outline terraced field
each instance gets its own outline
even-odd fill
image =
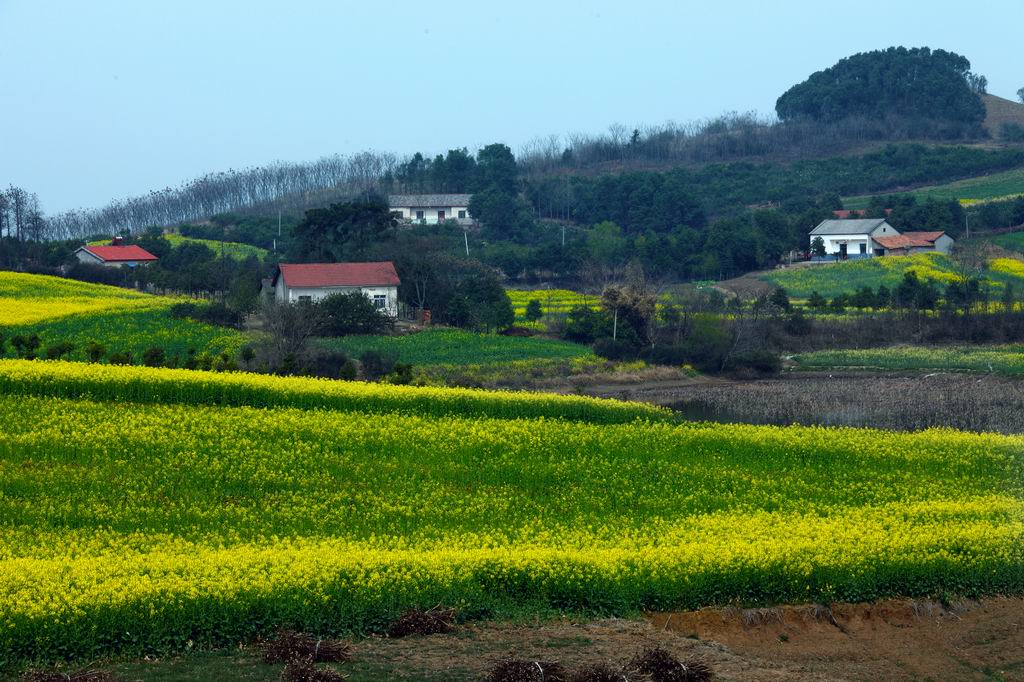
[[[930,199],[942,201],[960,200],[970,203],[985,200],[1006,199],[1024,195],[1024,169],[1016,169],[998,173],[970,178],[953,182],[924,187],[902,193],[894,193],[890,196],[905,195],[912,195],[920,202]],[[844,209],[865,209],[869,204],[871,195],[844,197],[842,201]]]
[[[906,272],[913,270],[921,280],[931,280],[944,287],[959,277],[954,264],[949,257],[936,253],[907,256],[893,256],[835,263],[830,263],[777,270],[761,275],[761,279],[785,288],[792,297],[804,299],[816,291],[823,296],[830,298],[840,294],[851,293],[864,286],[876,289],[882,285],[892,289],[899,285]],[[997,293],[1009,281],[1018,292],[1024,290],[1024,262],[1009,257],[992,260],[985,276],[991,280]]]
[[[245,342],[244,335],[236,331],[171,317],[167,311],[178,299],[145,294],[131,290],[53,277],[0,271],[0,332],[9,340],[12,336],[39,334],[43,349],[52,344],[66,342],[75,346],[67,357],[85,360],[86,347],[91,341],[103,344],[109,353],[129,352],[137,359],[148,347],[159,346],[169,355],[185,356],[190,349],[207,353],[236,352]],[[6,343],[7,356],[13,355],[14,349]]]

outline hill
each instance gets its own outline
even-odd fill
[[[1,355],[14,356],[15,350],[10,342],[12,337],[38,335],[42,344],[37,353],[42,354],[48,348],[64,342],[72,347],[63,356],[85,361],[89,342],[95,342],[105,347],[104,357],[116,353],[128,353],[136,363],[146,350],[153,347],[160,347],[169,358],[176,357],[183,363],[190,351],[212,355],[236,352],[246,339],[241,332],[174,317],[170,313],[171,306],[186,299],[156,296],[111,286],[93,284],[55,277],[0,271],[0,330],[7,342]]]
[[[980,96],[985,105],[986,111],[984,126],[993,139],[1005,140],[1004,124],[1014,124],[1024,129],[1024,104],[989,94],[984,94]],[[1024,140],[1014,140],[1019,142]]]

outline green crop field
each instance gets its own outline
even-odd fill
[[[270,253],[267,249],[239,242],[224,242],[185,236],[175,233],[162,235],[173,247],[188,243],[205,245],[219,256],[223,252],[226,257],[238,260],[244,260],[250,257],[255,257],[262,260]],[[89,245],[104,245],[110,243],[109,239],[91,241]]]
[[[243,643],[285,624],[321,634],[378,631],[402,608],[449,603],[471,617],[525,616],[544,613],[633,614],[645,609],[685,609],[710,604],[859,601],[890,595],[1015,594],[1024,590],[1024,438],[939,430],[907,434],[867,430],[674,423],[665,412],[648,406],[574,397],[409,387],[72,363],[0,360],[0,602],[0,664],[57,659],[92,661],[112,653],[153,654]]]
[[[985,241],[1001,247],[1007,250],[1019,253],[1024,255],[1024,231],[1020,231],[981,238]]]
[[[925,187],[901,193],[894,193],[883,196],[912,195],[920,202],[930,199],[945,201],[956,200],[982,200],[1009,197],[1024,194],[1024,169],[1016,169],[1008,171],[970,178],[953,182]],[[871,195],[846,197],[841,200],[845,209],[862,209],[867,207],[870,201]]]
[[[825,263],[777,270],[760,276],[764,280],[785,288],[792,297],[804,299],[816,291],[823,296],[830,298],[843,293],[852,293],[864,285],[876,290],[881,284],[891,289],[899,285],[906,272],[914,271],[921,280],[933,280],[942,287],[959,278],[950,257],[935,253],[906,256],[892,256],[834,263]],[[1000,291],[1005,283],[1011,282],[1019,292],[1024,288],[1024,263],[1013,259],[1003,258],[993,260],[986,275],[992,282],[995,289]]]
[[[565,341],[542,338],[504,336],[496,334],[484,334],[454,329],[437,328],[403,336],[361,335],[325,339],[320,342],[326,347],[342,351],[357,358],[366,351],[373,350],[392,355],[400,361],[422,366],[451,365],[488,365],[512,362],[554,360],[593,359],[592,351],[585,346]]]
[[[270,253],[267,249],[248,244],[237,242],[223,242],[223,251],[226,256],[238,260],[244,260],[250,257],[255,257],[262,260]],[[222,242],[218,241],[184,236],[174,233],[164,236],[174,246],[186,243],[195,243],[204,245],[219,255],[222,248]]]
[[[996,346],[919,347],[911,346],[888,348],[849,350],[820,351],[798,355],[794,359],[803,369],[854,369],[899,371],[903,370],[971,372],[993,373],[1014,376],[1024,375],[1024,345]]]
[[[92,341],[102,344],[109,353],[129,352],[137,359],[148,348],[156,346],[164,349],[168,356],[179,355],[182,359],[190,349],[213,354],[238,351],[246,337],[240,332],[169,316],[168,308],[180,299],[149,295],[126,289],[53,277],[0,271],[0,332],[6,336],[39,334],[43,348],[64,341],[75,345],[69,358],[84,359],[86,345]],[[13,355],[13,348],[6,344],[7,356]]]
[[[517,322],[525,321],[525,309],[531,300],[537,300],[540,304],[544,315],[554,314],[555,315],[568,313],[574,308],[580,306],[597,307],[600,302],[600,296],[583,294],[574,291],[561,289],[542,289],[532,290],[510,289],[507,292],[512,302],[515,311]]]

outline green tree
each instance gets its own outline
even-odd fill
[[[393,323],[384,312],[378,309],[370,298],[359,292],[331,294],[315,304],[320,310],[321,327],[320,332],[329,336],[342,336],[352,334],[375,334],[389,331]]]
[[[476,162],[476,177],[475,188],[477,192],[489,188],[496,188],[515,197],[518,193],[518,168],[514,155],[509,147],[500,143],[495,143],[486,146],[478,151]]]
[[[811,251],[814,256],[821,258],[825,257],[826,253],[826,249],[824,241],[821,236],[815,236],[811,241]]]
[[[1017,90],[1017,95],[1021,102],[1022,103],[1024,103],[1024,87],[1021,87],[1021,88]]]
[[[397,224],[386,201],[377,195],[370,195],[351,202],[332,204],[326,208],[309,209],[304,218],[295,228],[295,254],[298,259],[310,262],[337,262],[366,259],[369,250],[384,240],[392,238]]]
[[[541,304],[538,299],[531,299],[528,303],[525,310],[525,318],[530,322],[538,322],[543,316],[543,312]]]
[[[621,261],[627,243],[622,234],[622,230],[616,223],[605,221],[593,226],[588,232],[587,241],[587,247],[589,254],[594,260],[603,265],[612,265]]]

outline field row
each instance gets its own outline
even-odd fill
[[[477,617],[556,609],[625,614],[640,609],[690,608],[708,604],[864,600],[886,595],[1007,593],[1024,591],[1024,438],[940,431],[904,434],[869,431],[638,422],[606,425],[543,419],[509,420],[456,416],[124,403],[136,390],[131,382],[99,391],[108,401],[0,395],[0,556],[0,658],[93,658],[113,651],[152,652],[244,641],[285,623],[322,633],[377,629],[403,607],[444,602]],[[55,393],[65,384],[55,377],[47,382]]]
[[[1006,346],[900,347],[822,351],[802,354],[794,358],[801,367],[812,369],[872,369],[898,371],[905,370],[930,370],[993,373],[1013,376],[1024,375],[1024,345],[1007,345]]]
[[[605,423],[629,422],[640,419],[663,421],[672,417],[668,410],[650,405],[578,396],[420,387],[244,373],[220,373],[189,370],[41,361],[0,360],[0,393],[52,397],[67,397],[169,404],[269,407],[293,407],[307,409],[352,410],[381,413],[396,412],[441,416],[458,415],[510,419],[533,418],[565,419]]]

